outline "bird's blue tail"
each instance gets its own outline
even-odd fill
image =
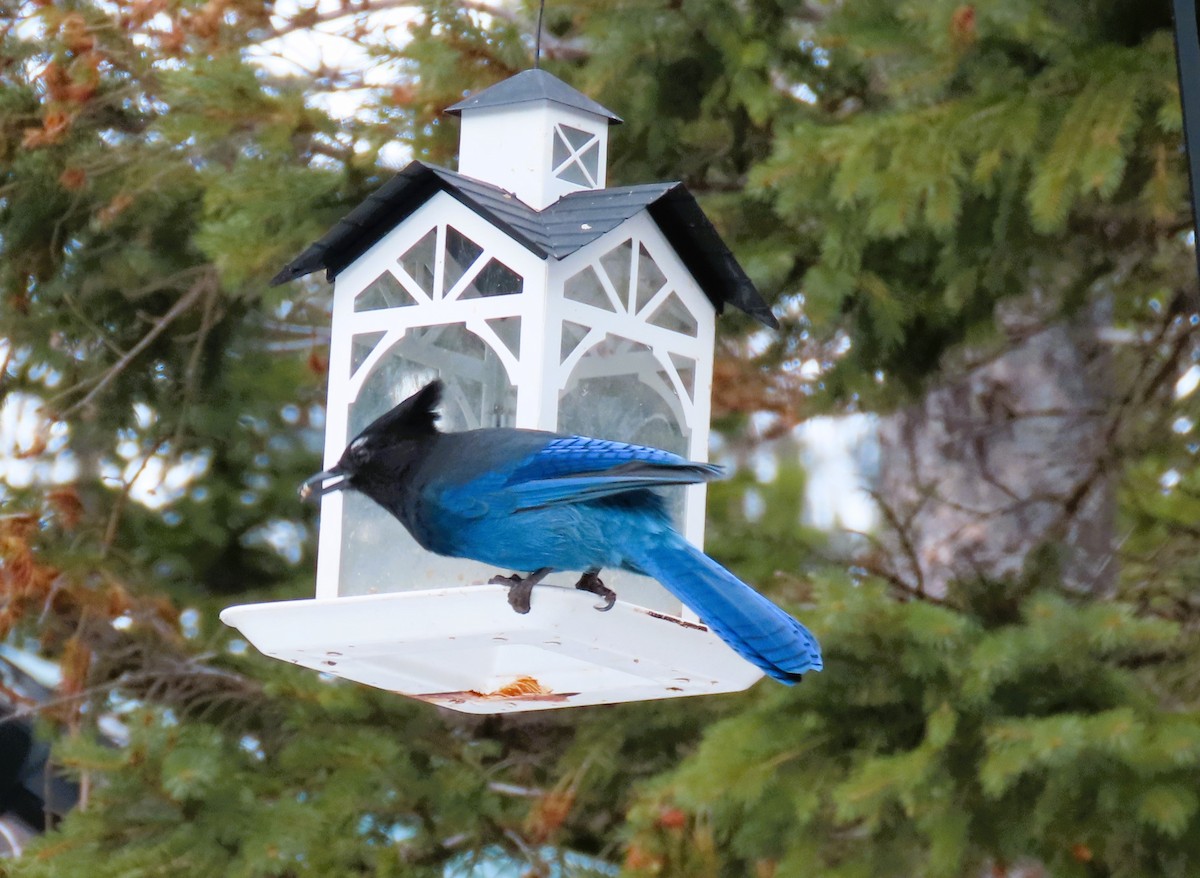
[[[800,623],[677,534],[670,531],[662,538],[646,544],[635,560],[642,570],[660,582],[698,616],[700,620],[740,655],[775,679],[788,684],[797,683],[805,672],[821,670],[823,666],[820,649],[815,637]]]

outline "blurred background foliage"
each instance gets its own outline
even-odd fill
[[[532,64],[534,4],[354,0],[309,7],[249,0],[11,0],[0,4],[0,386],[3,395],[0,640],[60,664],[57,698],[46,707],[13,702],[56,742],[54,762],[80,783],[79,805],[2,872],[16,876],[586,875],[671,876],[1195,875],[1200,869],[1200,657],[1198,653],[1197,282],[1167,0],[928,0],[688,0],[551,2],[545,16],[544,66],[620,114],[610,173],[614,184],[680,179],[696,194],[784,325],[767,335],[736,314],[723,319],[714,404],[729,460],[774,453],[780,465],[763,481],[749,465],[710,492],[709,549],[815,628],[825,647],[827,670],[792,690],[764,683],[741,695],[479,721],[299,671],[251,654],[215,620],[225,603],[311,594],[315,521],[293,492],[319,461],[330,289],[317,278],[271,290],[271,274],[387,178],[401,155],[453,166],[458,127],[440,109]],[[960,577],[943,596],[919,595],[879,572],[900,541],[822,533],[802,522],[804,474],[789,436],[812,416],[903,412],[1047,326],[1086,327],[1111,360],[1097,472],[1112,486],[1111,590],[1065,590],[1058,533],[1041,534],[1017,577]],[[363,69],[340,69],[277,42],[332,25],[365,53]],[[120,718],[120,734],[101,734],[104,718]],[[379,25],[400,6],[408,23]],[[352,94],[356,112],[333,113]]]

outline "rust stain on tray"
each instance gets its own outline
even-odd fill
[[[476,690],[467,690],[433,693],[416,694],[411,697],[434,703],[445,702],[452,703],[462,703],[483,701],[510,700],[541,702],[565,702],[580,693],[556,693],[546,688],[535,678],[528,676],[521,676],[491,692],[480,692]]]
[[[709,629],[704,625],[688,621],[666,614],[647,609],[640,610],[653,618],[659,619],[676,624],[682,627],[707,632]]]

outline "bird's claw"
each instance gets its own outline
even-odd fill
[[[529,613],[531,609],[531,599],[534,585],[527,580],[523,580],[510,586],[507,597],[508,602],[514,611],[523,615]]]
[[[543,568],[524,578],[517,574],[513,574],[509,576],[499,575],[494,576],[489,580],[489,584],[500,584],[508,586],[507,600],[514,611],[523,615],[529,613],[531,609],[531,599],[533,588],[550,572],[550,568]]]
[[[587,572],[583,574],[576,584],[576,589],[592,593],[602,598],[604,602],[593,606],[597,610],[603,612],[610,611],[615,604],[617,596],[615,592],[604,584],[596,573]]]

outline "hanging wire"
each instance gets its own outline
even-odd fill
[[[536,27],[534,69],[540,69],[541,46],[545,0],[540,0],[539,5]]]

